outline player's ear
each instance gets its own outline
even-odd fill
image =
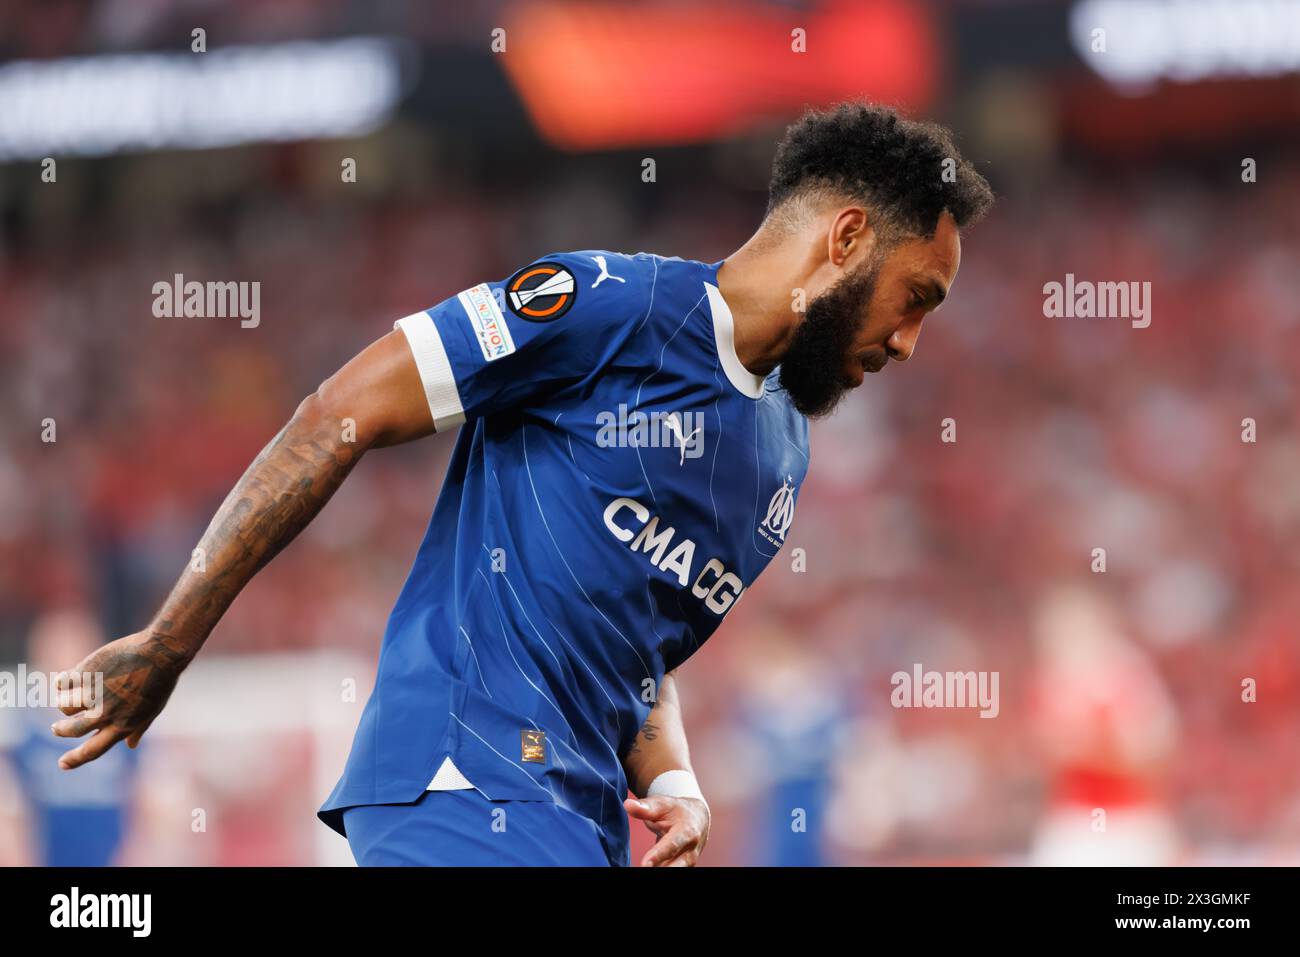
[[[860,257],[868,253],[874,238],[874,234],[867,211],[862,206],[848,206],[839,210],[832,220],[828,234],[828,257],[832,265],[842,269],[855,253]]]

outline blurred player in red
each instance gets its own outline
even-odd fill
[[[1163,789],[1165,762],[1173,755],[1177,737],[1177,716],[1164,683],[1146,654],[1126,638],[1115,611],[1102,598],[1080,588],[1063,588],[1048,593],[1038,608],[1033,632],[1039,658],[1031,705],[1050,776],[1048,804],[1034,836],[1031,862],[1042,865],[1087,865],[1157,866],[1175,863],[1179,844]]]

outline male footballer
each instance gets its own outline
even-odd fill
[[[92,736],[59,760],[75,769],[125,739],[133,748],[160,712],[180,677],[243,586],[311,521],[366,452],[462,426],[430,525],[385,629],[377,676],[342,777],[318,815],[347,838],[360,865],[630,865],[629,816],[642,820],[658,838],[641,865],[693,866],[709,837],[709,809],[692,773],[675,675],[743,596],[786,539],[809,459],[807,418],[826,415],[865,375],[912,356],[924,317],[947,297],[960,265],[959,230],[978,220],[993,200],[988,184],[957,152],[947,131],[874,106],[847,104],[825,112],[810,111],[789,128],[776,153],[766,215],[754,236],[720,263],[601,251],[550,253],[501,282],[484,282],[401,320],[309,395],[230,492],[201,539],[206,571],[185,570],[148,628],[99,648],[62,678],[60,737]],[[77,675],[104,674],[103,707],[77,707]]]

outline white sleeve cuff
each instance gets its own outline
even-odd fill
[[[437,432],[444,432],[464,423],[465,417],[454,375],[436,326],[427,312],[419,312],[397,321],[394,327],[402,329],[413,354]]]

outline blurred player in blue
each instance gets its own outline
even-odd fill
[[[57,762],[69,745],[50,736],[50,725],[60,717],[54,708],[24,708],[13,711],[17,721],[17,742],[9,754],[31,823],[31,833],[38,862],[43,866],[103,867],[115,863],[129,827],[138,764],[136,751],[118,749],[93,766],[84,777],[60,774]],[[84,657],[103,640],[102,632],[87,615],[69,611],[50,614],[38,620],[28,642],[29,673],[46,676],[62,664]]]
[[[940,126],[903,120],[887,108],[846,105],[806,115],[788,130],[775,159],[767,213],[755,235],[727,259],[714,263],[596,250],[547,254],[501,281],[482,282],[405,318],[310,395],[234,488],[203,537],[206,571],[186,570],[149,628],[103,647],[74,670],[106,673],[107,703],[99,719],[70,711],[56,733],[72,737],[99,730],[64,763],[75,768],[123,739],[138,742],[224,611],[247,581],[313,518],[366,451],[461,427],[429,529],[384,633],[375,689],[362,716],[349,762],[319,816],[348,839],[359,864],[629,865],[629,815],[642,820],[659,839],[640,864],[690,867],[708,840],[709,811],[691,769],[675,675],[752,585],[789,533],[809,459],[807,417],[827,414],[866,374],[911,356],[924,316],[944,300],[959,268],[959,230],[984,213],[992,194]]]
[[[730,703],[728,752],[736,759],[756,768],[741,791],[752,815],[747,829],[746,854],[749,865],[811,868],[827,863],[829,805],[833,792],[837,754],[852,746],[847,735],[853,715],[846,687],[849,676],[835,670],[802,635],[770,620],[749,630],[746,646],[733,666],[738,685]]]

